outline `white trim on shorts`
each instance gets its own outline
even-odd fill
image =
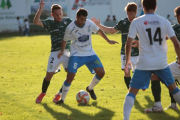
[[[173,62],[169,64],[170,69],[175,80],[176,78],[180,84],[180,73],[179,64],[175,63],[177,62]]]
[[[70,52],[67,50],[65,50],[63,55],[62,55],[60,59],[57,58],[57,54],[61,51],[59,50],[60,51],[51,52],[49,58],[47,68],[47,72],[54,72],[58,70],[58,69],[61,70],[61,63],[63,65],[64,69],[67,69],[68,67],[68,63],[70,55]]]
[[[131,56],[130,61],[131,59],[132,67],[133,67],[132,69],[130,65],[129,68],[131,68],[132,72],[133,71],[135,70],[138,59],[139,56]],[[121,55],[121,69],[124,70],[126,61],[125,56],[126,55]]]

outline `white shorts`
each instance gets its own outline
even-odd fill
[[[60,51],[51,52],[50,56],[49,57],[47,69],[47,72],[54,72],[58,70],[59,69],[60,71],[61,67],[60,65],[62,64],[65,70],[66,69],[68,68],[68,63],[70,55],[70,52],[66,50],[65,50],[63,55],[62,55],[60,59],[58,59],[57,55]]]
[[[176,78],[179,82],[180,84],[180,73],[179,64],[175,63],[177,62],[173,62],[169,64],[170,69],[175,80]]]
[[[131,69],[133,72],[136,67],[137,61],[139,56],[131,56],[130,61],[131,59],[132,67],[134,68],[128,67],[131,68]],[[126,60],[125,55],[121,55],[121,69],[124,70],[126,62]]]

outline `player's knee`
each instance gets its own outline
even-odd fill
[[[152,75],[151,76],[151,81],[153,81],[158,80],[158,76],[154,74]]]
[[[126,77],[130,77],[130,72],[128,72],[128,73],[124,71],[124,76]]]
[[[105,72],[103,68],[97,73],[98,77],[103,78],[105,74]]]

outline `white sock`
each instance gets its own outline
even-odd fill
[[[123,111],[124,119],[122,120],[129,120],[131,110],[134,104],[135,96],[134,94],[130,93],[129,92],[126,96],[124,104]]]
[[[155,102],[154,105],[158,107],[162,107],[162,105],[160,101],[159,102]]]
[[[175,89],[171,92],[175,100],[179,105],[180,107],[180,92],[179,88],[177,88]]]
[[[92,80],[88,88],[90,90],[91,90],[95,87],[93,86],[97,86],[95,85],[98,84],[101,79],[102,78],[100,78],[96,75],[95,75]]]
[[[65,99],[69,90],[70,86],[70,84],[66,83],[66,80],[63,85],[62,91],[61,100],[65,101]]]

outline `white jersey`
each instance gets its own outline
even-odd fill
[[[168,49],[166,40],[166,36],[170,37],[175,36],[174,30],[172,28],[170,22],[166,19],[156,14],[146,14],[144,15],[139,17],[133,20],[133,21],[131,24],[128,37],[129,37],[134,39],[138,33],[139,41],[139,58],[137,64],[136,69],[143,70],[157,70],[166,68],[168,66],[167,59],[167,49]]]
[[[92,32],[96,33],[99,29],[91,20],[87,19],[84,26],[82,27],[78,27],[76,23],[74,22],[76,21],[71,22],[67,27],[65,32],[64,41],[72,40],[70,41],[72,41],[71,48],[71,56],[88,56],[95,55],[95,53],[92,47],[92,42],[91,38]]]

